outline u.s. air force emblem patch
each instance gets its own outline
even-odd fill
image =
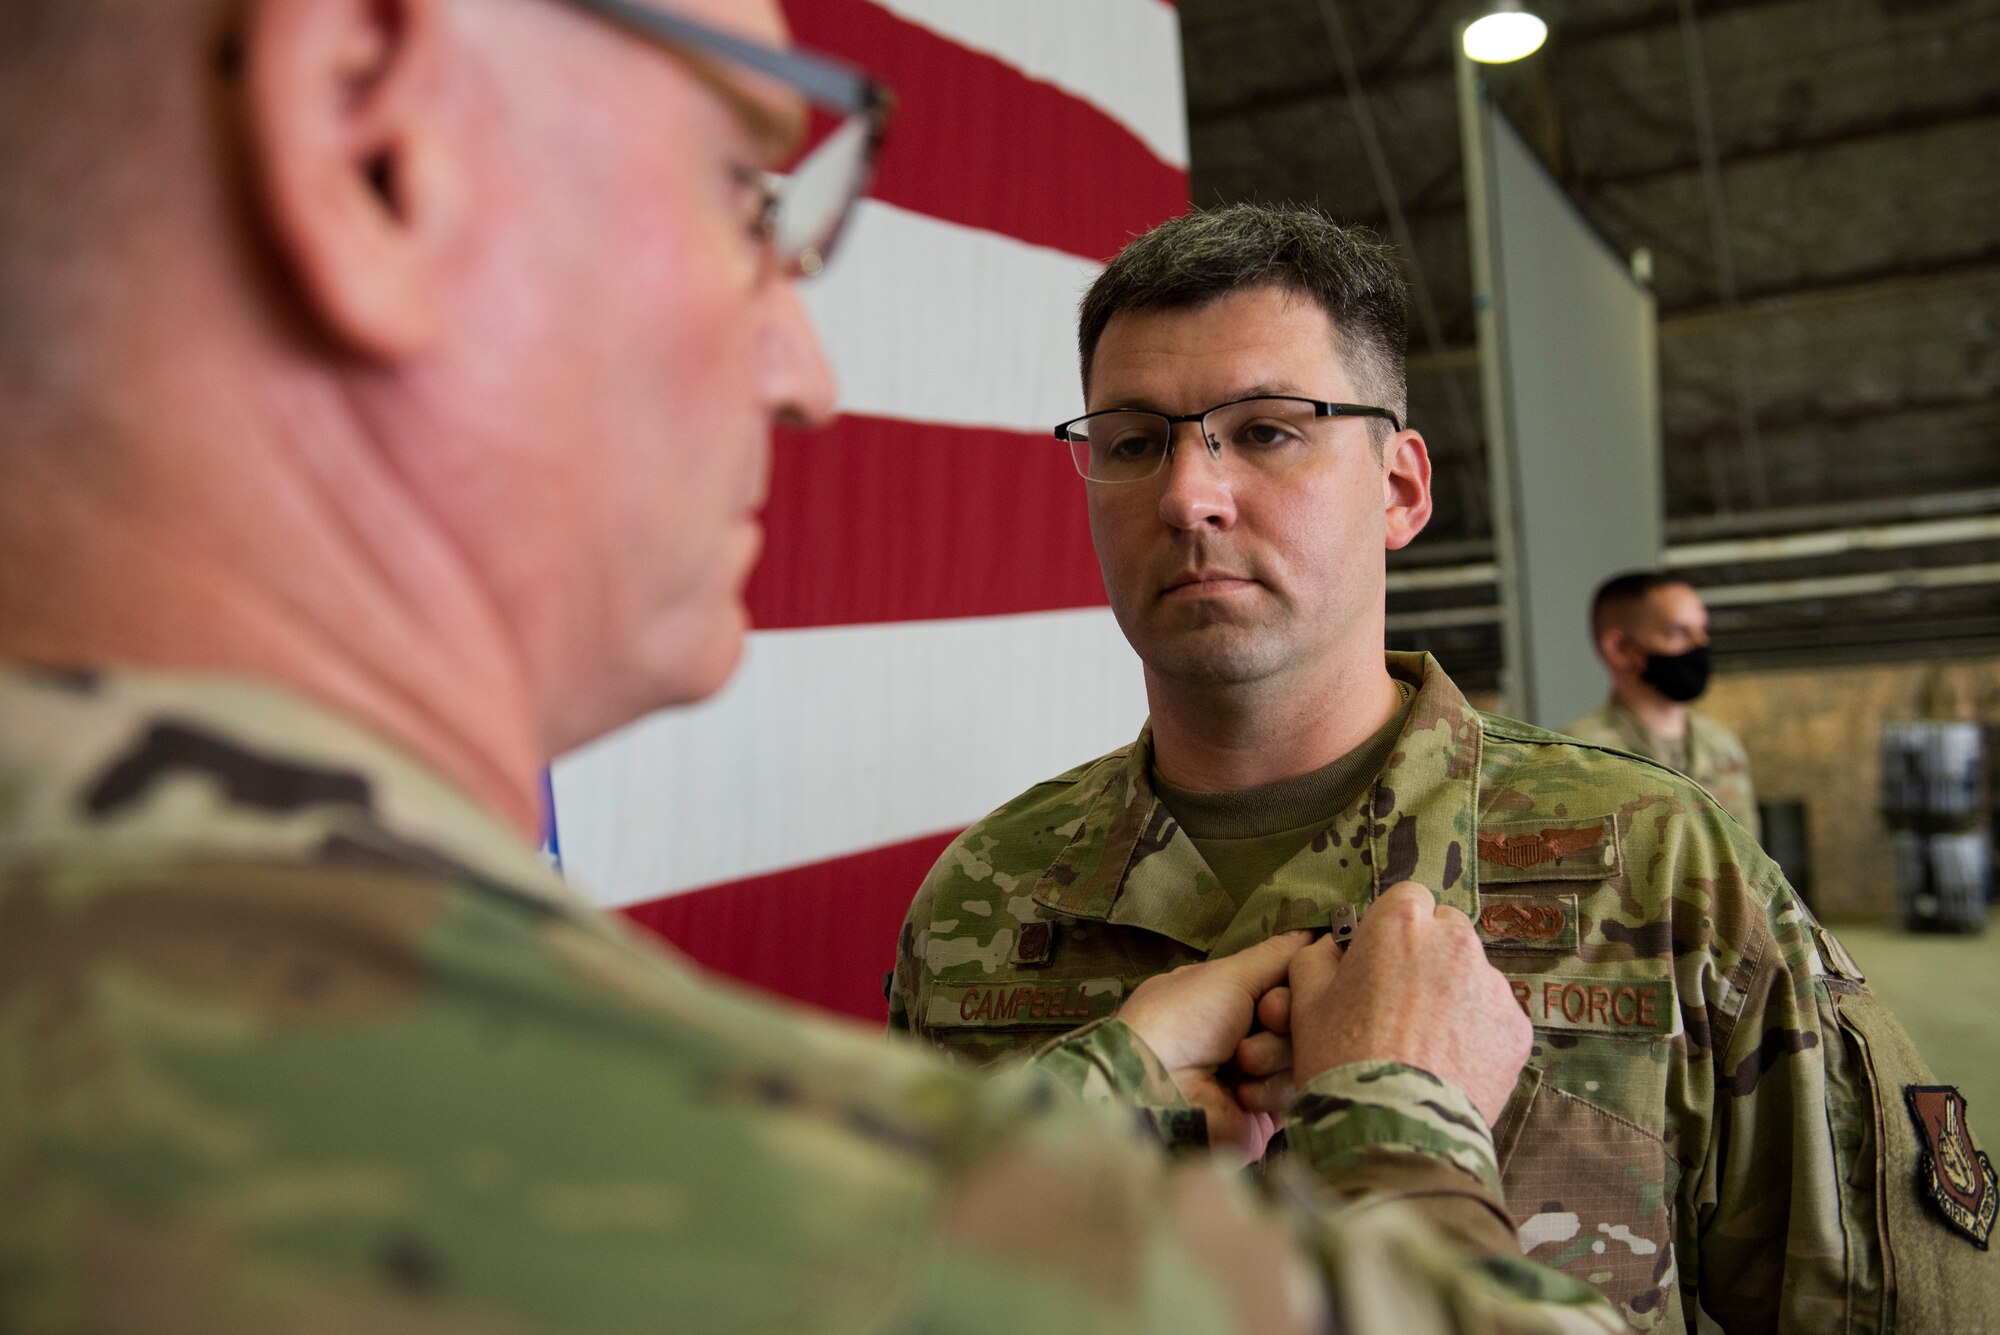
[[[1905,1089],[1906,1101],[1925,1147],[1919,1168],[1926,1190],[1952,1227],[1966,1235],[1979,1249],[1986,1250],[2000,1205],[2000,1193],[1988,1155],[1973,1146],[1966,1120],[1966,1102],[1954,1087],[1909,1085]]]

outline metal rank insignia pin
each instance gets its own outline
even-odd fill
[[[2000,1205],[2000,1194],[1989,1157],[1973,1146],[1966,1119],[1966,1101],[1954,1086],[1907,1086],[1904,1096],[1923,1143],[1920,1172],[1926,1190],[1951,1227],[1967,1236],[1980,1250],[1986,1250]]]
[[[1036,920],[1023,924],[1016,943],[1013,959],[1017,965],[1040,965],[1048,963],[1052,952],[1054,940],[1053,926],[1046,921]]]

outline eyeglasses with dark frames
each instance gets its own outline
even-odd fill
[[[1158,474],[1172,453],[1174,428],[1182,423],[1198,423],[1204,445],[1219,462],[1225,453],[1245,469],[1262,474],[1280,474],[1309,458],[1317,444],[1312,424],[1328,418],[1370,418],[1386,420],[1396,432],[1403,428],[1398,416],[1389,409],[1287,396],[1259,396],[1226,402],[1196,414],[1172,415],[1134,409],[1112,409],[1089,413],[1055,426],[1054,435],[1069,446],[1073,463],[1087,481],[1106,483],[1141,482]]]
[[[767,175],[758,183],[766,193],[758,223],[760,239],[768,241],[780,271],[807,278],[823,270],[858,200],[866,193],[894,103],[893,91],[847,63],[808,50],[776,48],[634,0],[565,0],[640,36],[724,60],[772,78],[797,92],[816,108],[844,118],[842,123],[784,177]]]

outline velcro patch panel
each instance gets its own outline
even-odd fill
[[[1536,1028],[1631,1037],[1659,1037],[1674,1033],[1676,1019],[1673,986],[1669,980],[1630,980],[1538,974],[1507,975],[1515,998]]]
[[[1604,816],[1578,821],[1539,818],[1481,829],[1476,838],[1479,886],[1558,880],[1601,880],[1617,875],[1621,863],[1615,818]]]
[[[998,1027],[1041,1027],[1069,1029],[1115,1012],[1122,1000],[1123,980],[1113,977],[1107,978],[1027,982],[1009,980],[965,987],[937,987],[929,993],[925,1024],[933,1028]]]
[[[1476,925],[1481,940],[1492,950],[1575,953],[1579,945],[1578,895],[1571,893],[1557,894],[1512,894],[1483,896]]]

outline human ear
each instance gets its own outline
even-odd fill
[[[309,319],[333,342],[362,357],[390,362],[426,351],[441,333],[445,259],[465,209],[445,105],[445,77],[451,37],[441,0],[253,0],[246,15],[243,42],[245,109],[258,215]]]
[[[1421,533],[1432,514],[1431,467],[1426,444],[1418,432],[1406,429],[1396,433],[1385,443],[1383,451],[1383,473],[1386,528],[1385,547],[1393,551],[1405,547]]]
[[[1646,655],[1637,645],[1629,631],[1621,627],[1609,627],[1599,636],[1598,645],[1600,654],[1607,664],[1616,670],[1635,673],[1644,667]]]

